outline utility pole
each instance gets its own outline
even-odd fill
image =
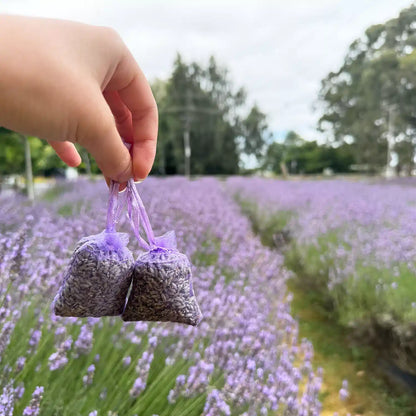
[[[393,150],[395,142],[394,138],[393,125],[393,121],[394,109],[391,105],[388,110],[388,117],[387,140],[387,156],[385,173],[385,177],[388,178],[394,177],[396,173],[394,167],[391,167]]]
[[[26,188],[27,196],[30,201],[34,201],[34,193],[33,176],[31,158],[30,144],[28,139],[25,135],[21,135],[21,137],[24,143],[25,154]]]
[[[87,176],[90,178],[92,177],[92,173],[91,164],[88,152],[84,148],[82,151],[82,157],[85,164]]]
[[[190,167],[191,157],[190,130],[191,122],[191,94],[189,89],[187,89],[186,94],[186,101],[184,121],[184,172],[186,177],[190,178],[191,171]]]
[[[174,114],[183,113],[184,133],[183,131],[184,151],[184,172],[185,176],[189,178],[191,174],[191,153],[192,155],[190,136],[191,127],[193,119],[193,114],[213,114],[215,115],[219,113],[219,110],[215,108],[197,109],[193,104],[193,97],[192,92],[188,87],[186,91],[185,102],[185,106],[181,107],[170,108],[160,111],[159,115],[164,113],[169,114]]]
[[[190,163],[191,153],[190,138],[189,123],[185,122],[184,137],[184,151],[185,161],[184,170],[185,176],[189,178],[191,173],[190,170]]]

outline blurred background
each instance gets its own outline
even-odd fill
[[[408,1],[289,1],[192,2],[134,1],[79,1],[63,2],[20,0],[5,0],[0,3],[0,12],[71,19],[93,24],[111,26],[117,30],[133,53],[151,83],[160,111],[160,130],[158,148],[153,174],[160,175],[183,174],[187,175],[252,173],[279,175],[356,173],[361,174],[410,175],[414,173],[415,82],[416,8]],[[96,165],[86,152],[82,152],[83,162],[77,172],[64,166],[47,144],[36,138],[17,137],[11,132],[1,128],[0,181],[2,188],[24,186],[23,174],[29,170],[36,176],[44,177],[98,173]]]
[[[121,414],[161,415],[236,415],[416,416],[416,182],[412,177],[416,175],[416,4],[407,0],[177,1],[1,0],[0,12],[68,19],[115,28],[131,50],[151,84],[160,112],[157,153],[151,177],[140,186],[156,231],[178,229],[178,242],[195,266],[195,285],[207,315],[203,328],[188,334],[165,331],[161,325],[113,326],[112,321],[82,322],[51,321],[50,311],[37,305],[49,305],[76,241],[84,234],[98,232],[105,215],[107,192],[94,159],[80,147],[83,163],[76,169],[66,167],[42,138],[28,137],[0,127],[0,264],[0,285],[8,305],[0,309],[0,342],[0,371],[0,401],[22,380],[27,388],[24,396],[14,393],[15,415],[32,401],[39,409],[38,384],[46,387],[42,415],[64,414],[114,415],[113,409],[123,409]],[[136,373],[118,368],[119,377],[103,377],[86,395],[80,386],[81,369],[92,377],[91,363],[96,352],[120,363],[120,352],[106,341],[125,331],[127,350],[137,362]],[[81,323],[95,338],[107,331],[80,362],[77,351],[67,354],[80,367],[60,373],[49,362],[66,351],[54,337],[50,328],[79,339]],[[144,340],[156,334],[167,348],[142,375],[143,362],[138,357],[136,332]],[[24,346],[18,334],[39,335],[42,327],[46,340],[37,356]],[[173,368],[165,356],[173,353],[197,366],[184,370],[179,358]],[[232,361],[241,354],[242,359],[232,370],[222,368],[214,358],[223,359]],[[203,388],[194,385],[192,371],[201,371]],[[241,316],[251,317],[255,310],[256,326],[247,327]],[[102,402],[101,396],[107,389],[120,395]],[[258,345],[259,334],[270,334],[272,341]],[[152,361],[155,345],[141,343],[142,352],[149,348]],[[205,360],[219,370],[207,376]],[[6,323],[15,321],[18,335],[13,335]],[[234,347],[223,352],[223,335]],[[57,402],[56,389],[63,389],[68,393]],[[256,299],[243,306],[247,292]],[[171,396],[180,396],[182,386],[187,391],[176,403]],[[30,366],[21,373],[26,355]],[[84,401],[71,394],[78,390]],[[43,362],[40,376],[36,362]],[[276,398],[267,389],[276,388]],[[15,386],[10,377],[17,373]],[[224,321],[230,326],[222,333]],[[220,314],[217,305],[226,305]]]

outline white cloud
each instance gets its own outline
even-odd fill
[[[250,100],[256,101],[269,116],[270,125],[275,131],[295,130],[309,137],[320,137],[314,130],[318,116],[312,112],[312,105],[317,95],[321,79],[340,65],[350,43],[364,32],[369,25],[382,22],[397,15],[401,9],[410,5],[410,0],[351,0],[221,1],[177,1],[101,0],[1,0],[0,13],[12,13],[72,19],[88,23],[111,26],[118,30],[140,64],[149,79],[168,77],[176,51],[181,53],[188,60],[206,61],[210,55],[215,55],[219,61],[230,69],[235,85],[244,87],[248,90]]]

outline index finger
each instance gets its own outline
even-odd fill
[[[134,179],[137,180],[144,179],[150,171],[155,157],[156,149],[158,126],[158,115],[157,106],[150,87],[146,78],[131,54],[127,54],[119,65],[108,86],[113,89],[117,90],[120,97],[130,111],[132,116],[133,134],[132,162]]]

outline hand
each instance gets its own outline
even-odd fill
[[[158,120],[157,107],[149,85],[138,65],[122,40],[113,29],[60,20],[0,15],[0,125],[21,133],[37,136],[48,141],[62,160],[70,166],[77,166],[81,159],[73,143],[79,143],[91,153],[105,176],[123,183],[133,176],[135,180],[144,179],[151,169],[155,156]],[[130,153],[122,142],[121,137],[132,145]]]

